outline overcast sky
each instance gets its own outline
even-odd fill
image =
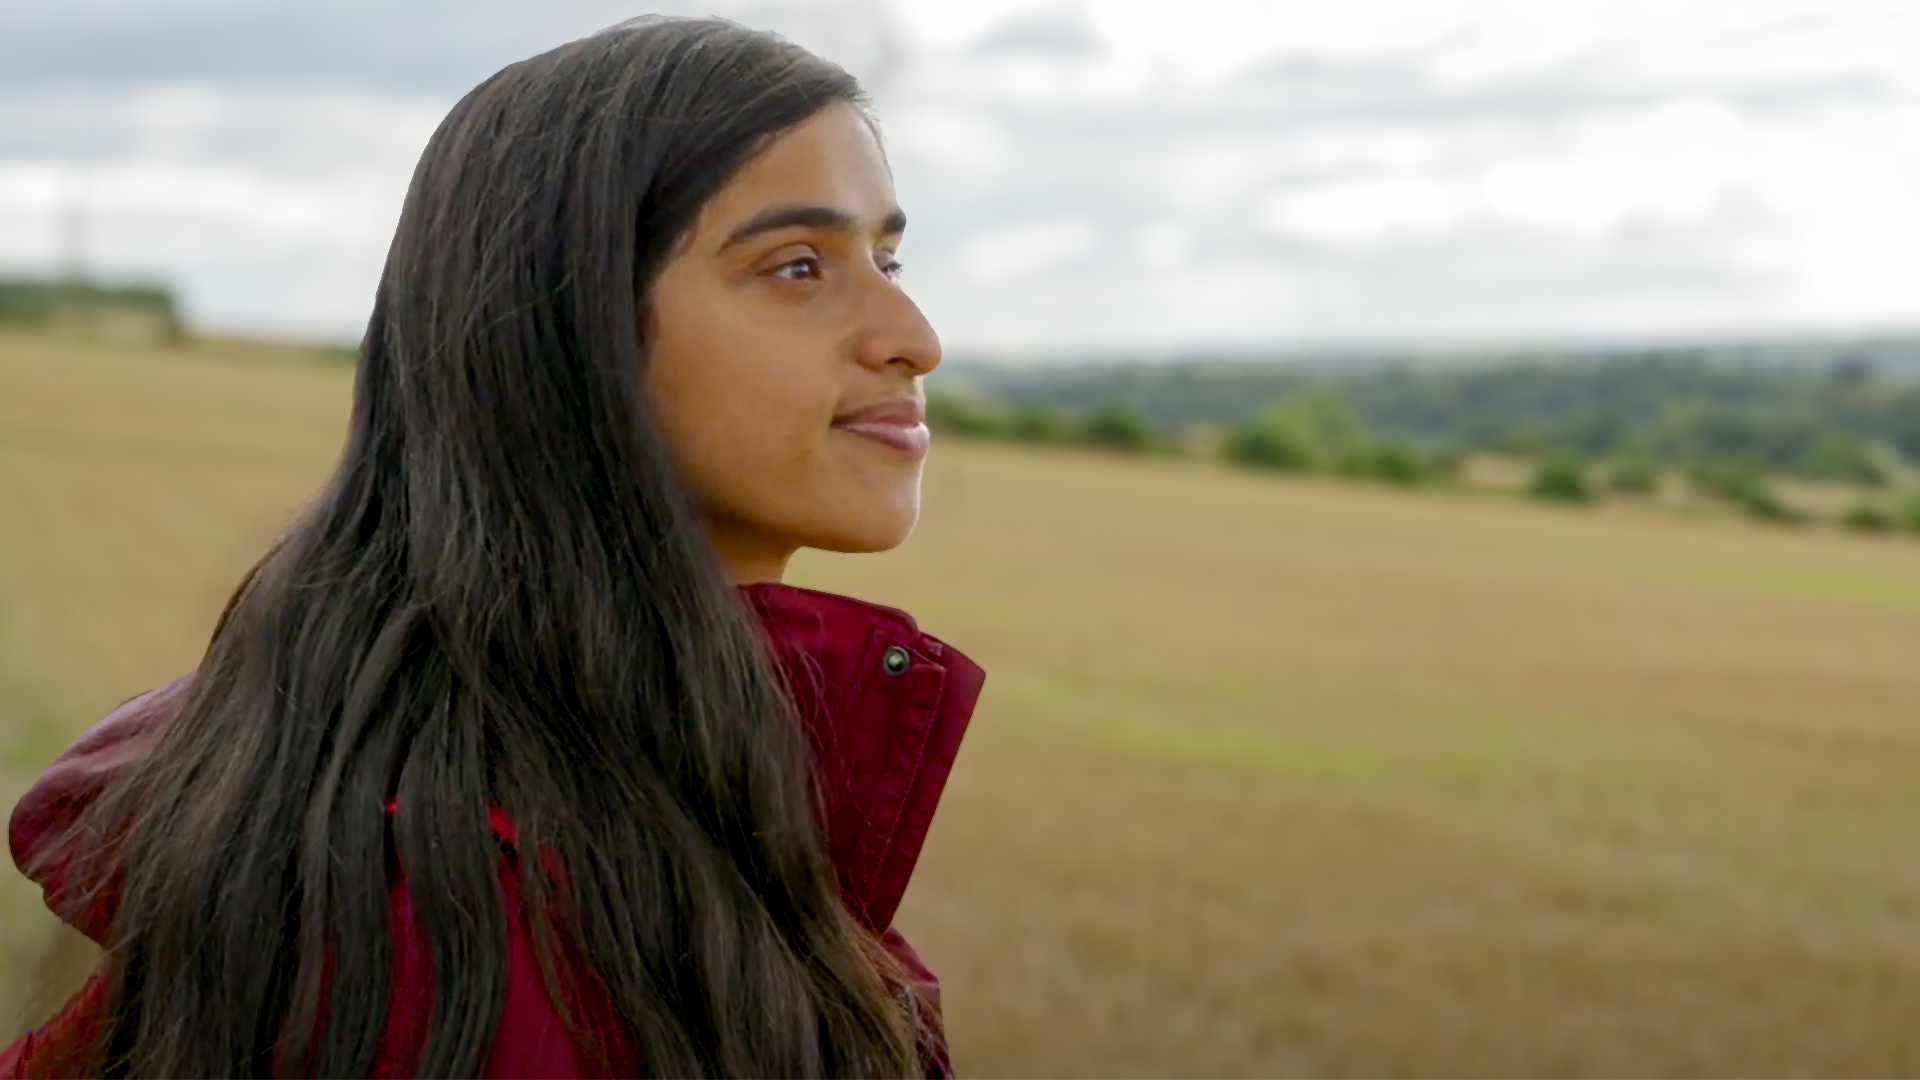
[[[215,329],[357,339],[415,157],[454,99],[504,64],[647,10],[723,14],[786,33],[866,79],[880,106],[909,228],[906,282],[953,352],[1088,355],[1382,340],[1549,339],[1584,341],[1706,334],[1833,332],[1920,327],[1920,1],[1812,0],[1182,0],[1178,3],[859,0],[618,4],[600,0],[0,0],[0,273],[50,273],[76,248],[103,278],[159,278],[177,286],[195,323]]]

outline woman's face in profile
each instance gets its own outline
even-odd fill
[[[867,122],[852,105],[838,103],[775,139],[710,200],[653,287],[644,392],[680,471],[706,516],[717,552],[737,581],[777,580],[791,551],[803,546],[849,552],[886,550],[905,540],[917,517],[921,468],[927,445],[918,378],[938,365],[941,350],[931,326],[896,282],[896,253],[904,226],[883,152]]]

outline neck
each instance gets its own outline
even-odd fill
[[[782,582],[787,562],[797,547],[775,542],[761,535],[748,533],[716,521],[709,521],[709,535],[716,555],[733,585]]]

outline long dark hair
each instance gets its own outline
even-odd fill
[[[508,67],[464,97],[434,134],[414,174],[362,347],[349,435],[336,474],[233,595],[192,689],[147,764],[99,810],[93,828],[127,821],[100,1070],[138,1075],[365,1074],[388,1011],[390,867],[403,869],[437,976],[422,1075],[470,1075],[482,1068],[501,1009],[508,937],[490,803],[514,823],[520,879],[554,1004],[565,1010],[558,959],[577,955],[606,989],[645,1068],[658,1074],[898,1074],[915,1068],[913,1008],[873,938],[842,906],[815,812],[807,743],[748,610],[726,580],[640,396],[648,286],[711,195],[765,142],[833,103],[863,101],[851,76],[783,39],[718,20],[640,19]]]

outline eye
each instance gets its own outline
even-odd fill
[[[880,253],[880,257],[876,261],[878,268],[883,275],[890,280],[898,280],[905,269],[905,264],[886,253]]]
[[[805,256],[788,261],[771,271],[774,276],[789,280],[818,280],[821,276],[820,260],[814,256]]]

